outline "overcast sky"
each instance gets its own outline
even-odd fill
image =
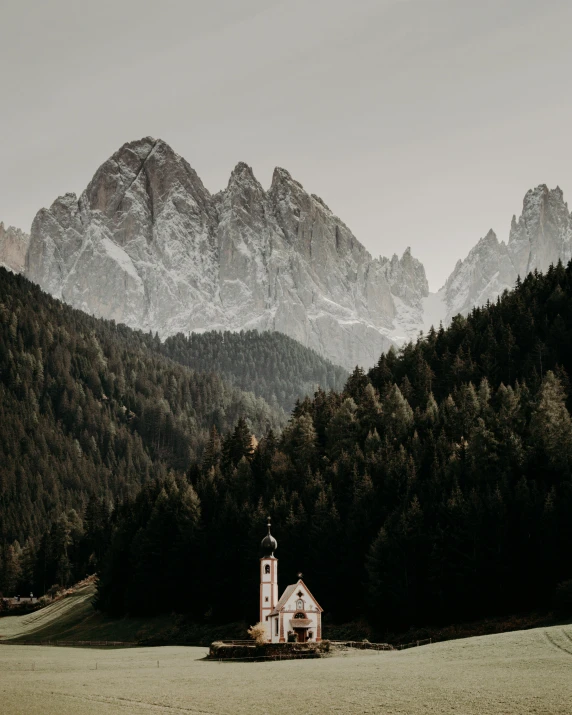
[[[319,195],[374,255],[401,254],[408,245],[425,266],[432,289],[440,287],[454,266],[491,227],[506,240],[512,214],[520,212],[525,191],[540,183],[562,187],[567,198],[572,196],[570,137],[572,130],[572,2],[568,0],[192,0],[100,0],[88,3],[75,0],[2,0],[0,11],[0,220],[28,230],[36,211],[67,191],[81,193],[99,165],[125,142],[148,135],[163,139],[191,163],[212,193],[224,187],[235,164],[241,159],[251,165],[262,184],[268,187],[274,166],[284,166],[311,192]]]

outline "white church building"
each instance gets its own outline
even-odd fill
[[[270,532],[270,517],[268,523],[268,532],[261,543],[263,555],[260,561],[260,622],[266,625],[268,642],[281,643],[294,639],[298,642],[320,642],[322,637],[321,620],[322,609],[301,578],[295,583],[288,586],[279,599],[278,594],[278,559],[273,555],[277,547],[277,542]]]

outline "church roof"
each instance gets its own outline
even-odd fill
[[[283,608],[290,597],[294,592],[298,584],[299,583],[295,583],[288,586],[286,588],[271,614],[269,615],[275,615]]]
[[[271,616],[276,615],[283,609],[291,596],[300,585],[305,589],[308,595],[314,602],[318,610],[322,612],[323,610],[308,588],[303,581],[300,579],[294,584],[287,586],[281,597],[273,610],[269,615]]]

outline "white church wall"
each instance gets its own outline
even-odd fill
[[[295,613],[302,609],[310,623],[307,632],[312,632],[312,638],[307,639],[314,642],[318,635],[318,627],[321,622],[321,615],[318,604],[315,600],[309,593],[301,581],[284,605],[283,612],[285,637],[287,636],[287,632],[293,629],[292,623]],[[303,608],[299,610],[298,603],[299,599],[303,601]]]

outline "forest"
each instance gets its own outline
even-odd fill
[[[281,408],[289,414],[297,400],[313,393],[317,388],[342,390],[349,373],[341,367],[335,365],[286,335],[276,332],[259,332],[255,330],[235,332],[215,332],[180,334],[168,338],[162,343],[156,341],[156,349],[168,357],[199,372],[212,371],[220,375],[228,382],[243,390],[264,398],[273,408]]]
[[[152,615],[168,609],[217,622],[257,619],[259,545],[267,515],[272,515],[282,589],[300,570],[332,622],[367,621],[378,632],[549,608],[558,585],[572,580],[572,473],[572,421],[569,410],[572,328],[572,265],[558,265],[543,274],[529,274],[513,291],[464,318],[459,315],[448,329],[435,329],[399,351],[386,353],[368,374],[357,367],[340,391],[317,389],[313,396],[298,400],[282,432],[276,424],[263,425],[257,412],[225,413],[230,418],[208,426],[208,411],[200,426],[208,431],[202,446],[195,442],[183,465],[174,454],[131,489],[89,491],[82,503],[44,504],[42,525],[30,550],[12,544],[13,530],[4,542],[3,578],[21,584],[51,569],[45,583],[73,578],[95,569],[98,573],[97,607],[111,615]],[[0,348],[2,401],[2,420],[30,409],[7,353],[22,341],[10,307],[0,317],[7,327]],[[79,444],[82,461],[88,452],[62,413],[45,414],[41,395],[35,415]],[[3,485],[2,518],[46,499],[38,487],[17,507]],[[150,439],[135,423],[124,429],[144,446]],[[73,460],[58,489],[73,491]],[[106,484],[121,484],[115,464],[109,464]],[[12,439],[24,450],[30,421]],[[92,479],[97,483],[100,465],[94,462]],[[107,363],[112,359],[98,334]],[[34,290],[20,278],[19,290]],[[61,331],[53,316],[52,333]],[[113,392],[101,386],[110,403]],[[14,480],[25,476],[14,469]]]
[[[202,453],[212,426],[223,432],[231,429],[241,415],[247,417],[253,433],[260,436],[284,423],[283,411],[269,406],[263,399],[234,387],[212,371],[199,373],[161,355],[153,346],[160,342],[153,336],[90,317],[53,299],[27,280],[0,269],[0,592],[29,591],[40,593],[54,583],[64,584],[93,570],[92,550],[83,558],[90,536],[80,549],[74,545],[88,530],[93,498],[112,511],[118,502],[135,496],[144,484],[173,472],[183,474]]]

